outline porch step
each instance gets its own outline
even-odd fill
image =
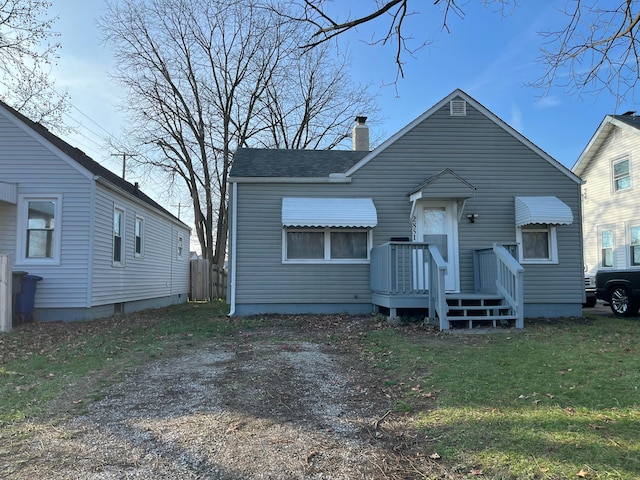
[[[452,328],[474,328],[491,327],[495,328],[515,325],[516,316],[503,297],[498,295],[486,294],[446,294],[447,312],[447,320]]]

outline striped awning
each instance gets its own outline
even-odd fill
[[[350,227],[371,228],[377,226],[377,213],[372,198],[318,198],[296,197],[283,197],[282,202],[282,226],[297,227]]]
[[[515,197],[515,210],[516,226],[520,227],[525,225],[532,224],[568,225],[573,223],[573,215],[570,207],[555,196],[534,196],[530,197]]]

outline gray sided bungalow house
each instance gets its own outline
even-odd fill
[[[468,95],[457,89],[374,150],[368,151],[368,131],[362,116],[354,128],[354,151],[308,151],[257,149],[238,149],[230,175],[229,280],[228,298],[232,316],[266,313],[365,313],[379,311],[395,316],[404,309],[422,309],[442,329],[510,325],[522,327],[524,317],[559,317],[580,315],[584,294],[581,230],[580,179]]]
[[[187,301],[189,289],[189,250],[190,228],[167,211],[132,184],[117,176],[47,130],[0,102],[0,255],[10,255],[13,270],[42,277],[36,288],[33,317],[39,321],[68,321],[90,319]]]

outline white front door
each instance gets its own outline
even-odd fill
[[[459,292],[458,228],[457,215],[457,202],[424,202],[419,205],[417,227],[417,238],[427,243],[436,244],[447,266],[445,277],[445,289],[449,292]]]

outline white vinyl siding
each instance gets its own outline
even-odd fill
[[[23,258],[18,254],[23,248],[18,246],[20,205],[0,202],[0,254],[8,254],[14,258],[13,268],[43,277],[43,281],[38,282],[35,304],[36,310],[81,312],[89,316],[92,307],[182,295],[186,298],[189,290],[189,266],[187,254],[178,262],[175,255],[178,233],[188,245],[189,231],[187,227],[171,219],[140,200],[123,194],[120,189],[104,187],[105,179],[99,179],[26,127],[19,126],[10,115],[0,109],[0,178],[2,182],[16,185],[17,194],[26,198],[54,199],[56,203],[53,250],[57,262]],[[134,215],[125,215],[123,251],[124,268],[113,268],[113,220],[114,204],[144,217],[144,256],[134,257]]]
[[[178,236],[184,239],[188,239],[188,231],[162,218],[147,206],[124,197],[117,196],[114,191],[99,184],[96,194],[96,206],[92,282],[93,286],[91,302],[95,305],[130,302],[145,299],[164,297],[181,293],[186,295],[189,290],[189,263],[187,254],[178,259]],[[115,201],[124,212],[136,212],[124,215],[123,236],[123,268],[112,268],[113,240],[113,219],[114,205]],[[144,256],[135,255],[135,221],[137,217],[143,218]]]
[[[624,130],[624,134],[615,139],[612,133],[602,133],[605,137],[581,175],[585,183],[582,187],[583,199],[583,229],[584,259],[586,271],[593,276],[598,268],[605,268],[602,261],[603,255],[602,229],[607,229],[611,231],[613,242],[609,263],[615,268],[633,267],[631,255],[631,242],[630,225],[639,225],[638,211],[639,199],[635,187],[638,181],[637,173],[640,169],[639,156],[631,153],[640,151],[640,130],[630,127],[616,127],[620,130]],[[616,192],[614,187],[612,158],[616,161],[628,159],[629,163],[628,169],[631,188]]]
[[[54,238],[54,260],[25,258],[23,240],[26,232],[17,223],[26,220],[19,204],[4,204],[0,211],[2,230],[0,234],[0,253],[11,255],[14,260],[14,271],[26,271],[31,274],[41,276],[44,281],[38,282],[34,308],[57,309],[87,307],[90,286],[87,280],[92,246],[91,226],[93,210],[91,204],[92,180],[77,168],[57,157],[49,149],[9,121],[0,111],[0,180],[17,185],[17,194],[23,198],[55,199],[57,211]]]

